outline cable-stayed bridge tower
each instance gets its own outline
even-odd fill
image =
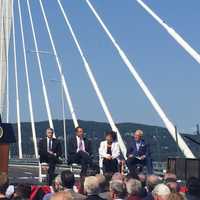
[[[8,106],[5,106],[5,102],[9,103],[6,100],[6,87],[8,87],[7,77],[8,69],[8,53],[10,36],[11,30],[12,6],[13,0],[1,0],[0,3],[0,113],[5,119],[5,115],[3,116],[3,112],[7,115],[6,117],[6,121],[8,121],[8,114],[7,110]]]

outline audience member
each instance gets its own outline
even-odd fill
[[[84,186],[84,190],[87,195],[87,198],[85,199],[90,200],[101,200],[104,198],[99,197],[100,189],[98,179],[94,176],[90,176],[85,178]]]
[[[100,191],[99,196],[103,199],[110,200],[111,198],[109,190],[109,183],[108,178],[107,180],[105,176],[101,174],[97,174],[96,177],[98,181],[100,189]]]
[[[172,192],[179,192],[180,188],[178,183],[176,183],[178,182],[173,179],[168,178],[165,182],[165,183],[169,188],[171,191]]]
[[[53,181],[52,183],[51,192],[46,194],[43,198],[43,200],[49,200],[54,193],[62,191],[63,189],[61,178],[61,176],[60,175],[56,176],[56,177]]]
[[[154,200],[168,200],[168,198],[171,192],[170,193],[170,189],[164,184],[163,183],[159,184],[153,189],[152,194],[154,198]]]
[[[122,200],[126,199],[127,194],[126,189],[125,183],[121,180],[112,180],[110,183],[110,188],[111,198],[114,200]]]
[[[62,172],[61,175],[62,186],[64,187],[64,191],[66,191],[71,194],[71,195],[73,198],[74,199],[80,199],[78,200],[86,199],[86,197],[85,196],[74,191],[75,179],[74,175],[71,171],[67,170],[66,170]]]
[[[152,192],[156,185],[158,185],[161,181],[158,176],[154,175],[148,175],[146,179],[146,188],[147,194],[145,198],[143,199],[146,200],[152,200],[154,199],[152,193]]]
[[[129,179],[127,183],[126,181],[126,187],[128,195],[128,200],[141,200],[140,194],[142,187],[142,185],[140,181],[136,179]]]

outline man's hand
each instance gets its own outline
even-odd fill
[[[133,154],[131,154],[127,157],[130,158],[134,157]]]
[[[142,160],[143,160],[147,157],[144,155],[139,158]]]
[[[55,154],[51,151],[48,151],[48,153],[52,155],[53,154]]]
[[[57,156],[57,154],[51,151],[48,151],[48,153],[52,155]]]

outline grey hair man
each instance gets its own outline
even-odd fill
[[[96,177],[98,179],[100,190],[99,196],[104,199],[109,200],[111,200],[111,198],[109,190],[109,182],[103,174],[96,174],[95,178]]]
[[[154,198],[154,200],[167,200],[171,192],[169,188],[164,184],[162,183],[163,184],[158,184],[154,189],[152,192],[152,194]]]
[[[98,178],[94,176],[90,176],[85,178],[84,186],[84,190],[87,195],[87,198],[85,199],[90,200],[96,199],[97,200],[101,200],[103,199],[99,197],[100,188],[98,179],[96,179]]]
[[[133,198],[133,197],[135,198],[139,197],[139,194],[142,188],[142,185],[140,181],[136,179],[129,179],[126,183],[126,187],[129,198]]]
[[[127,194],[126,190],[126,186],[124,182],[120,180],[114,180],[110,182],[110,191],[112,199],[114,200],[118,199],[116,200],[122,200],[126,199]]]

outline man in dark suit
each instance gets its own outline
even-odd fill
[[[53,180],[54,176],[55,167],[57,163],[60,163],[59,157],[62,155],[62,151],[61,144],[59,140],[55,138],[53,138],[54,130],[51,128],[47,128],[46,132],[46,136],[45,138],[40,140],[39,143],[39,147],[40,163],[44,162],[48,163],[49,167],[48,172],[48,184],[51,185]]]
[[[78,126],[75,130],[75,135],[71,137],[68,141],[68,146],[67,144],[68,150],[68,163],[70,164],[75,163],[80,164],[82,168],[81,171],[81,176],[85,176],[88,168],[88,166],[92,166],[92,154],[91,141],[87,139],[84,135],[84,131],[83,128],[79,127]]]
[[[138,164],[142,166],[147,166],[147,169],[148,173],[152,173],[151,161],[150,157],[149,148],[148,146],[142,138],[143,136],[143,131],[137,129],[133,136],[134,138],[130,145],[130,146],[127,152],[127,165],[130,172],[135,172],[136,168]]]

